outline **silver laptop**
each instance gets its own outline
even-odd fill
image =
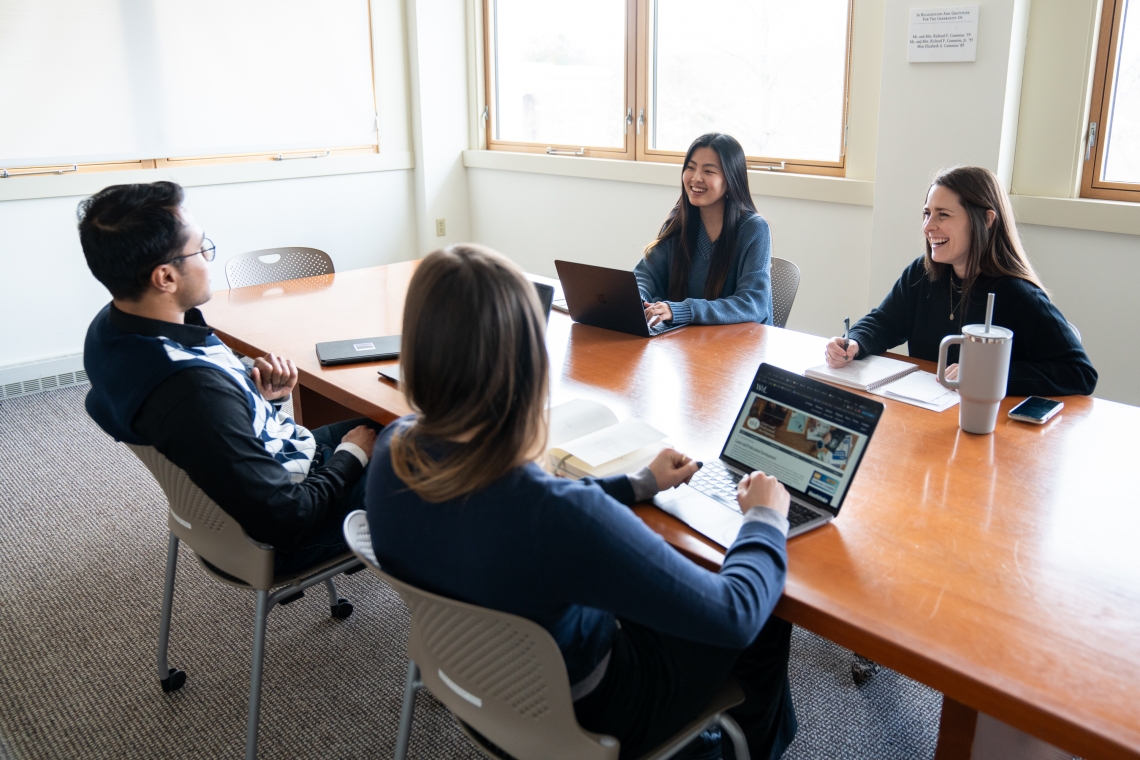
[[[654,501],[662,509],[727,549],[733,543],[744,520],[736,500],[737,482],[748,472],[759,470],[778,478],[791,495],[789,538],[828,523],[837,516],[885,405],[839,388],[766,364],[761,364],[717,461],[707,462],[688,484],[658,494]]]

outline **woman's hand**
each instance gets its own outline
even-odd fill
[[[663,491],[688,482],[691,478],[700,468],[700,464],[672,448],[665,448],[646,466],[655,475],[658,491]]]
[[[759,471],[755,471],[745,476],[739,481],[737,491],[737,500],[743,513],[756,506],[763,506],[774,510],[786,518],[788,514],[790,502],[790,497],[786,489],[776,478]]]
[[[670,306],[664,302],[658,302],[651,304],[643,301],[644,313],[647,322],[651,327],[661,322],[672,321],[673,315]]]
[[[269,352],[265,357],[255,359],[250,375],[256,387],[266,400],[271,401],[288,397],[298,381],[298,370],[291,360],[283,359]]]
[[[825,349],[825,358],[828,365],[833,368],[838,368],[847,364],[857,356],[859,349],[859,344],[854,340],[849,340],[847,349],[843,349],[843,339],[839,337],[834,337],[827,345]]]
[[[950,381],[954,381],[958,379],[959,369],[958,363],[948,365],[945,372],[945,378]]]

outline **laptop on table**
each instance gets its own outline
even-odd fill
[[[685,326],[659,323],[651,327],[645,318],[643,303],[635,274],[629,271],[556,260],[555,264],[564,293],[568,312],[575,322],[643,337],[654,337]]]
[[[757,469],[777,478],[791,495],[789,538],[826,524],[837,516],[885,405],[847,391],[764,363],[760,365],[717,461],[707,462],[689,483],[656,495],[654,504],[722,546],[730,547],[744,521],[736,500],[736,487],[742,476]]]

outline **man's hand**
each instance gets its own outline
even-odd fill
[[[283,359],[269,352],[265,357],[255,359],[250,375],[256,387],[266,400],[271,401],[288,397],[298,382],[298,373],[296,367],[291,360]]]
[[[697,462],[683,454],[671,448],[665,448],[647,466],[654,475],[657,481],[658,491],[663,491],[688,482],[691,478],[700,468]]]
[[[365,425],[360,425],[348,432],[342,439],[341,443],[351,443],[361,448],[370,460],[377,436],[377,434],[375,430]]]
[[[788,514],[790,502],[790,497],[784,486],[776,478],[759,471],[755,471],[745,476],[739,481],[737,491],[737,500],[743,513],[754,507],[763,506],[775,510],[786,518]]]

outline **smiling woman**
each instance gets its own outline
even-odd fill
[[[695,139],[686,153],[682,177],[682,192],[657,238],[646,248],[645,257],[634,267],[649,323],[668,322],[674,325],[695,324],[772,323],[770,271],[771,240],[767,222],[759,215],[750,195],[744,150],[732,136],[712,132]]]
[[[944,336],[960,334],[963,324],[982,323],[987,293],[995,293],[993,323],[1013,330],[1014,338],[1008,383],[1009,395],[1090,395],[1095,388],[1098,376],[1081,344],[1079,336],[1050,299],[1027,256],[1018,235],[1008,195],[993,172],[980,167],[957,167],[941,172],[929,188],[922,218],[927,252],[909,265],[882,303],[850,330],[850,342],[834,337],[824,350],[828,364],[836,368],[907,342],[910,356],[937,361],[939,344]],[[956,361],[957,346],[950,350],[949,361]]]

